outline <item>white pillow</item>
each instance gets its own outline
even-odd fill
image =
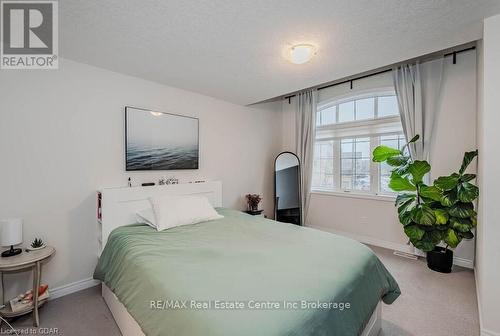
[[[136,214],[138,222],[141,223],[146,224],[156,229],[157,227],[155,218],[154,213],[152,208],[148,208],[137,212]]]
[[[206,197],[200,196],[175,196],[165,195],[167,196],[153,197],[149,199],[154,213],[155,221],[157,230],[160,231],[177,226],[188,225],[223,218],[223,216],[219,215],[211,205]]]

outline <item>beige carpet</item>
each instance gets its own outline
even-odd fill
[[[392,251],[379,248],[372,248],[394,276],[400,285],[403,294],[391,306],[383,305],[383,329],[380,336],[479,336],[478,316],[473,272],[456,267],[452,274],[441,274],[428,270],[423,260],[415,261],[392,255]],[[42,327],[51,328],[57,328],[58,332],[51,335],[90,336],[106,336],[121,335],[110,313],[100,295],[100,287],[95,287],[48,302],[40,311],[40,318]],[[18,319],[12,324],[17,328],[23,328],[26,335],[26,328],[32,327],[31,316],[26,316]],[[3,323],[2,329],[6,327]]]
[[[411,260],[393,255],[392,251],[375,247],[371,247],[379,257],[398,282],[403,294],[391,305],[383,305],[382,315],[383,319],[383,331],[380,336],[474,336],[479,335],[479,323],[474,275],[473,271],[455,266],[451,274],[444,274],[435,272],[428,269],[424,260]]]

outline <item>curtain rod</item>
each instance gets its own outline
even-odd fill
[[[318,91],[324,89],[348,83],[350,83],[350,89],[353,89],[353,82],[366,78],[378,75],[389,72],[392,72],[392,65],[391,68],[360,76],[343,80],[330,84],[314,87],[309,88],[311,89],[316,88]],[[446,53],[441,56],[444,57],[453,56],[453,64],[456,64],[457,60],[457,56],[458,54],[476,49],[476,46],[472,46],[466,48]],[[291,103],[291,98],[295,97],[298,94],[292,94],[287,96],[283,97],[283,99],[288,99],[289,103]],[[422,57],[415,60],[424,59],[426,56]]]

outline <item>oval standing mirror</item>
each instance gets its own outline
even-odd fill
[[[288,152],[283,152],[278,155],[275,160],[275,218],[277,221],[301,225],[301,217],[302,213],[300,203],[300,163],[298,158],[294,153]]]

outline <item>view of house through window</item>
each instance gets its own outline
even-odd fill
[[[317,135],[315,144],[312,189],[323,191],[349,191],[373,194],[391,194],[388,184],[392,168],[386,164],[380,164],[372,162],[371,157],[374,148],[379,145],[384,145],[396,148],[403,148],[405,141],[399,116],[397,99],[393,91],[384,91],[344,98],[340,100],[319,104],[316,119]]]

